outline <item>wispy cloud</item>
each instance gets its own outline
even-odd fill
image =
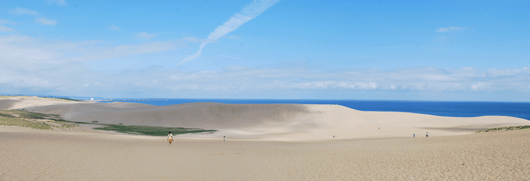
[[[390,70],[364,69],[350,70],[334,70],[324,71],[316,69],[295,67],[289,68],[270,68],[228,67],[214,71],[181,71],[168,69],[152,68],[109,73],[88,70],[82,64],[71,62],[54,63],[45,61],[36,61],[20,59],[0,59],[0,77],[5,78],[4,85],[0,87],[0,92],[18,92],[24,90],[57,92],[67,96],[78,93],[89,95],[96,93],[106,97],[119,92],[136,92],[136,96],[170,96],[176,93],[202,97],[213,94],[237,96],[238,94],[252,95],[258,92],[268,95],[280,92],[298,93],[283,95],[288,97],[296,95],[309,94],[313,95],[321,93],[321,97],[329,96],[334,91],[346,91],[381,92],[385,94],[400,94],[404,92],[410,92],[417,96],[428,93],[435,95],[468,93],[473,94],[478,93],[499,92],[503,94],[514,94],[527,95],[530,91],[530,68],[508,69],[479,69],[473,68],[443,69],[430,67],[420,68],[405,68]],[[131,52],[138,49],[127,47]],[[201,91],[205,94],[194,94]],[[352,94],[346,94],[350,96],[357,96]]]
[[[199,39],[195,37],[187,37],[183,38],[183,41],[188,42],[195,43],[199,42]]]
[[[87,41],[75,42],[55,40],[47,40],[40,38],[34,38],[26,36],[20,36],[14,35],[4,36],[0,35],[0,61],[10,59],[14,61],[19,59],[23,60],[25,59],[29,61],[31,57],[46,57],[46,60],[62,62],[86,62],[98,60],[103,60],[134,55],[154,53],[175,49],[179,46],[178,42],[166,41],[168,42],[148,42],[140,44],[124,44],[116,46],[105,46],[101,45],[101,41]],[[21,53],[19,54],[13,55],[16,53]]]
[[[52,20],[42,17],[38,18],[34,21],[43,25],[53,25],[57,24],[57,22],[53,20]]]
[[[450,27],[444,28],[440,28],[435,31],[438,32],[443,32],[458,31],[467,30],[467,28],[465,27],[456,27],[452,26]]]
[[[9,11],[9,13],[17,15],[36,15],[39,14],[35,11],[31,10],[18,7],[13,10]]]
[[[11,32],[14,30],[11,28],[9,28],[5,26],[0,25],[0,32]]]
[[[61,5],[64,6],[68,4],[64,1],[66,0],[48,0],[48,3],[51,4],[53,4],[51,3]]]
[[[14,22],[12,22],[6,19],[0,19],[0,24],[14,24]]]
[[[239,60],[239,58],[235,57],[228,56],[224,55],[219,55],[222,57],[232,59]]]
[[[236,13],[227,21],[222,25],[218,27],[208,36],[207,41],[203,42],[200,46],[198,51],[194,54],[187,57],[177,64],[177,66],[187,62],[201,56],[202,49],[208,44],[217,40],[227,34],[235,30],[245,23],[251,20],[256,17],[262,13],[267,9],[279,1],[280,0],[254,0],[254,2],[247,6],[243,8],[240,12]]]
[[[34,20],[36,21],[34,22],[44,25],[54,25],[58,23],[54,20],[51,20],[44,17],[40,17],[38,16],[38,12],[31,10],[18,7],[13,10],[9,11],[9,13],[17,15],[33,15],[38,18]]]
[[[117,31],[121,30],[121,28],[117,26],[113,25],[109,25],[109,27],[107,27],[111,30],[115,30]]]
[[[153,38],[157,36],[157,34],[151,34],[144,32],[140,32],[142,33],[138,33],[136,36],[139,38],[145,39],[149,39]]]
[[[530,68],[512,68],[480,69],[468,67],[449,69],[429,67],[392,69],[388,70],[374,69],[356,69],[324,70],[314,67],[300,66],[248,67],[226,67],[212,71],[181,71],[172,69],[150,68],[139,70],[126,70],[109,73],[101,70],[93,71],[87,68],[85,62],[97,60],[104,60],[133,55],[146,54],[166,51],[178,47],[177,42],[150,42],[139,44],[127,44],[103,47],[97,41],[75,42],[52,40],[46,41],[41,38],[13,35],[0,35],[0,92],[9,93],[55,93],[61,95],[82,95],[121,96],[120,92],[133,92],[135,97],[144,97],[153,95],[171,97],[176,93],[193,97],[220,96],[244,97],[262,94],[266,97],[277,95],[290,98],[295,95],[317,95],[322,98],[342,92],[351,92],[343,95],[350,97],[363,92],[371,93],[382,92],[386,95],[399,95],[409,93],[415,95],[409,99],[425,94],[435,95],[430,99],[441,99],[436,95],[485,94],[496,92],[500,95],[527,95],[530,91]],[[517,100],[517,96],[512,96],[515,101],[529,101],[530,97],[525,100]],[[492,96],[492,99],[508,101],[509,100]],[[393,96],[394,100],[402,96]],[[30,57],[47,57],[37,59]]]
[[[131,55],[146,54],[165,51],[174,49],[178,46],[172,42],[158,42],[151,42],[139,44],[129,44],[121,45],[113,47],[105,47],[94,49],[92,53],[75,58],[74,60],[84,61],[101,60],[119,57],[127,56]],[[85,51],[87,50],[82,50]]]

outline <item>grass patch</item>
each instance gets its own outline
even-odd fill
[[[99,125],[103,127],[93,128],[98,130],[113,131],[129,134],[143,135],[156,136],[166,136],[168,132],[172,132],[173,135],[181,134],[196,133],[206,133],[204,132],[211,133],[218,130],[207,130],[196,128],[169,127],[151,126],[127,125],[123,125],[122,123],[116,124],[102,124],[95,121],[90,122],[92,123],[86,122],[80,122],[70,121],[62,119],[50,119],[59,122],[74,124],[82,124]]]
[[[6,114],[0,113],[0,117],[14,118],[15,116],[8,114]]]
[[[196,128],[169,127],[151,126],[128,125],[118,124],[96,124],[98,125],[102,125],[104,126],[99,128],[95,128],[93,129],[112,131],[121,132],[119,133],[136,134],[154,136],[167,136],[168,132],[173,132],[171,133],[175,135],[177,134],[200,133],[211,133],[217,131],[215,130],[207,130]]]
[[[168,132],[172,132],[175,135],[179,134],[198,133],[211,133],[218,130],[207,130],[196,128],[170,127],[150,126],[128,125],[123,125],[122,123],[116,124],[106,124],[98,123],[98,121],[86,122],[80,122],[64,120],[59,115],[30,112],[23,109],[21,110],[0,110],[0,125],[28,127],[38,129],[52,129],[52,127],[61,128],[69,128],[74,127],[80,124],[95,125],[99,125],[103,127],[93,128],[99,130],[114,131],[129,134],[157,136],[166,136]],[[36,119],[47,119],[52,120],[49,125]],[[19,115],[15,116],[12,115]]]
[[[81,122],[70,121],[58,118],[52,118],[49,120],[53,120],[57,122],[69,123],[74,124],[91,124],[93,123]]]
[[[524,126],[515,126],[505,127],[493,128],[479,131],[476,133],[487,132],[502,131],[515,130],[530,129],[530,125],[526,125]]]
[[[65,122],[59,122],[55,121],[54,123],[60,126],[57,127],[64,128],[70,128],[78,126],[79,125],[71,123]]]
[[[61,99],[66,100],[79,102],[83,100],[74,99],[68,98],[58,98],[56,99]]]
[[[51,114],[47,114],[32,112],[28,111],[24,109],[19,109],[21,110],[0,110],[0,114],[10,114],[10,115],[14,114],[18,115],[19,118],[36,119],[46,119],[57,118],[61,117],[59,115]]]
[[[19,114],[20,119],[21,118],[36,119],[44,119],[48,117],[50,117],[50,115],[39,113],[32,112],[26,111],[25,111]]]
[[[13,117],[15,118],[1,117],[0,118],[0,125],[9,126],[14,126],[27,127],[35,129],[41,129],[45,130],[48,129],[52,129],[49,125],[43,122],[37,122],[31,121],[24,119]]]

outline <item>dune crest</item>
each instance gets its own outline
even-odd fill
[[[108,123],[115,124],[177,127],[187,127],[220,130],[212,134],[197,134],[177,135],[182,138],[205,138],[216,139],[225,136],[231,139],[241,139],[287,141],[305,141],[343,139],[370,138],[408,137],[424,137],[427,131],[431,137],[472,134],[479,130],[498,127],[528,125],[530,121],[523,119],[504,116],[458,117],[445,117],[412,113],[392,112],[380,112],[360,111],[337,105],[266,104],[232,104],[210,103],[193,103],[165,106],[159,106],[131,103],[81,103],[68,105],[60,104],[27,108],[33,111],[50,114],[58,114],[71,121]]]
[[[33,96],[1,96],[0,99],[0,110],[3,109],[23,109],[31,107],[43,106],[56,105],[68,105],[82,103],[82,102],[73,101],[61,99],[49,98],[45,98]]]

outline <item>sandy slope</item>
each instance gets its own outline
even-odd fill
[[[22,128],[0,126],[0,180],[526,180],[530,179],[530,130],[507,131],[457,136],[408,138],[363,139],[317,142],[271,142],[203,140],[185,139],[177,139],[174,145],[168,145],[164,138],[112,135],[92,133],[70,133],[50,131],[41,131]]]
[[[0,96],[0,109],[21,109],[38,106],[60,105],[69,105],[76,104],[80,103],[80,102],[51,98],[44,98],[33,96]]]
[[[26,98],[20,100],[0,101],[2,108],[23,108],[38,112],[58,114],[69,120],[77,121],[150,125],[195,127],[219,129],[218,133],[207,135],[178,135],[174,145],[168,145],[164,137],[135,136],[84,131],[80,129],[69,131],[47,131],[25,128],[0,126],[0,180],[443,180],[521,180],[530,179],[530,130],[507,131],[473,134],[477,129],[503,126],[528,125],[529,121],[511,117],[491,116],[471,118],[452,118],[409,113],[383,112],[363,112],[336,105],[232,105],[207,103],[164,106],[118,103],[107,104],[91,103],[68,103]],[[221,142],[223,134],[227,136],[227,142]],[[423,137],[428,130],[430,138]],[[412,139],[412,133],[416,133],[417,137]]]
[[[180,137],[195,138],[199,137],[208,138],[218,138],[224,136],[234,139],[253,139],[283,141],[307,141],[337,139],[397,137],[412,137],[414,133],[418,137],[424,137],[427,131],[431,137],[442,136],[471,134],[481,129],[508,126],[526,125],[530,124],[528,120],[517,118],[501,116],[490,116],[466,118],[443,117],[411,113],[389,112],[371,112],[359,111],[337,105],[300,105],[278,104],[246,104],[236,105],[232,104],[204,103],[186,104],[167,106],[157,106],[127,103],[113,103],[109,104],[97,103],[83,103],[67,105],[56,105],[27,108],[33,111],[52,114],[60,114],[67,120],[88,122],[95,121],[102,123],[122,123],[128,125],[137,125],[190,127],[220,130],[214,134],[204,135],[181,135]]]

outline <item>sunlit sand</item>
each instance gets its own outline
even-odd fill
[[[149,180],[154,178],[162,180],[425,180],[447,179],[452,180],[513,180],[530,179],[530,158],[528,147],[530,130],[519,130],[476,133],[479,129],[507,126],[528,125],[528,120],[510,117],[492,116],[469,118],[443,117],[409,113],[359,111],[336,105],[258,105],[190,104],[170,106],[158,106],[118,103],[106,104],[79,102],[69,102],[65,104],[52,104],[43,98],[44,102],[27,107],[22,106],[30,103],[8,103],[10,108],[60,115],[67,120],[89,122],[95,120],[108,123],[193,127],[219,130],[212,134],[198,134],[176,135],[173,144],[169,145],[165,137],[112,134],[89,129],[57,130],[40,130],[10,126],[0,126],[0,180]],[[424,137],[429,131],[429,138]]]

